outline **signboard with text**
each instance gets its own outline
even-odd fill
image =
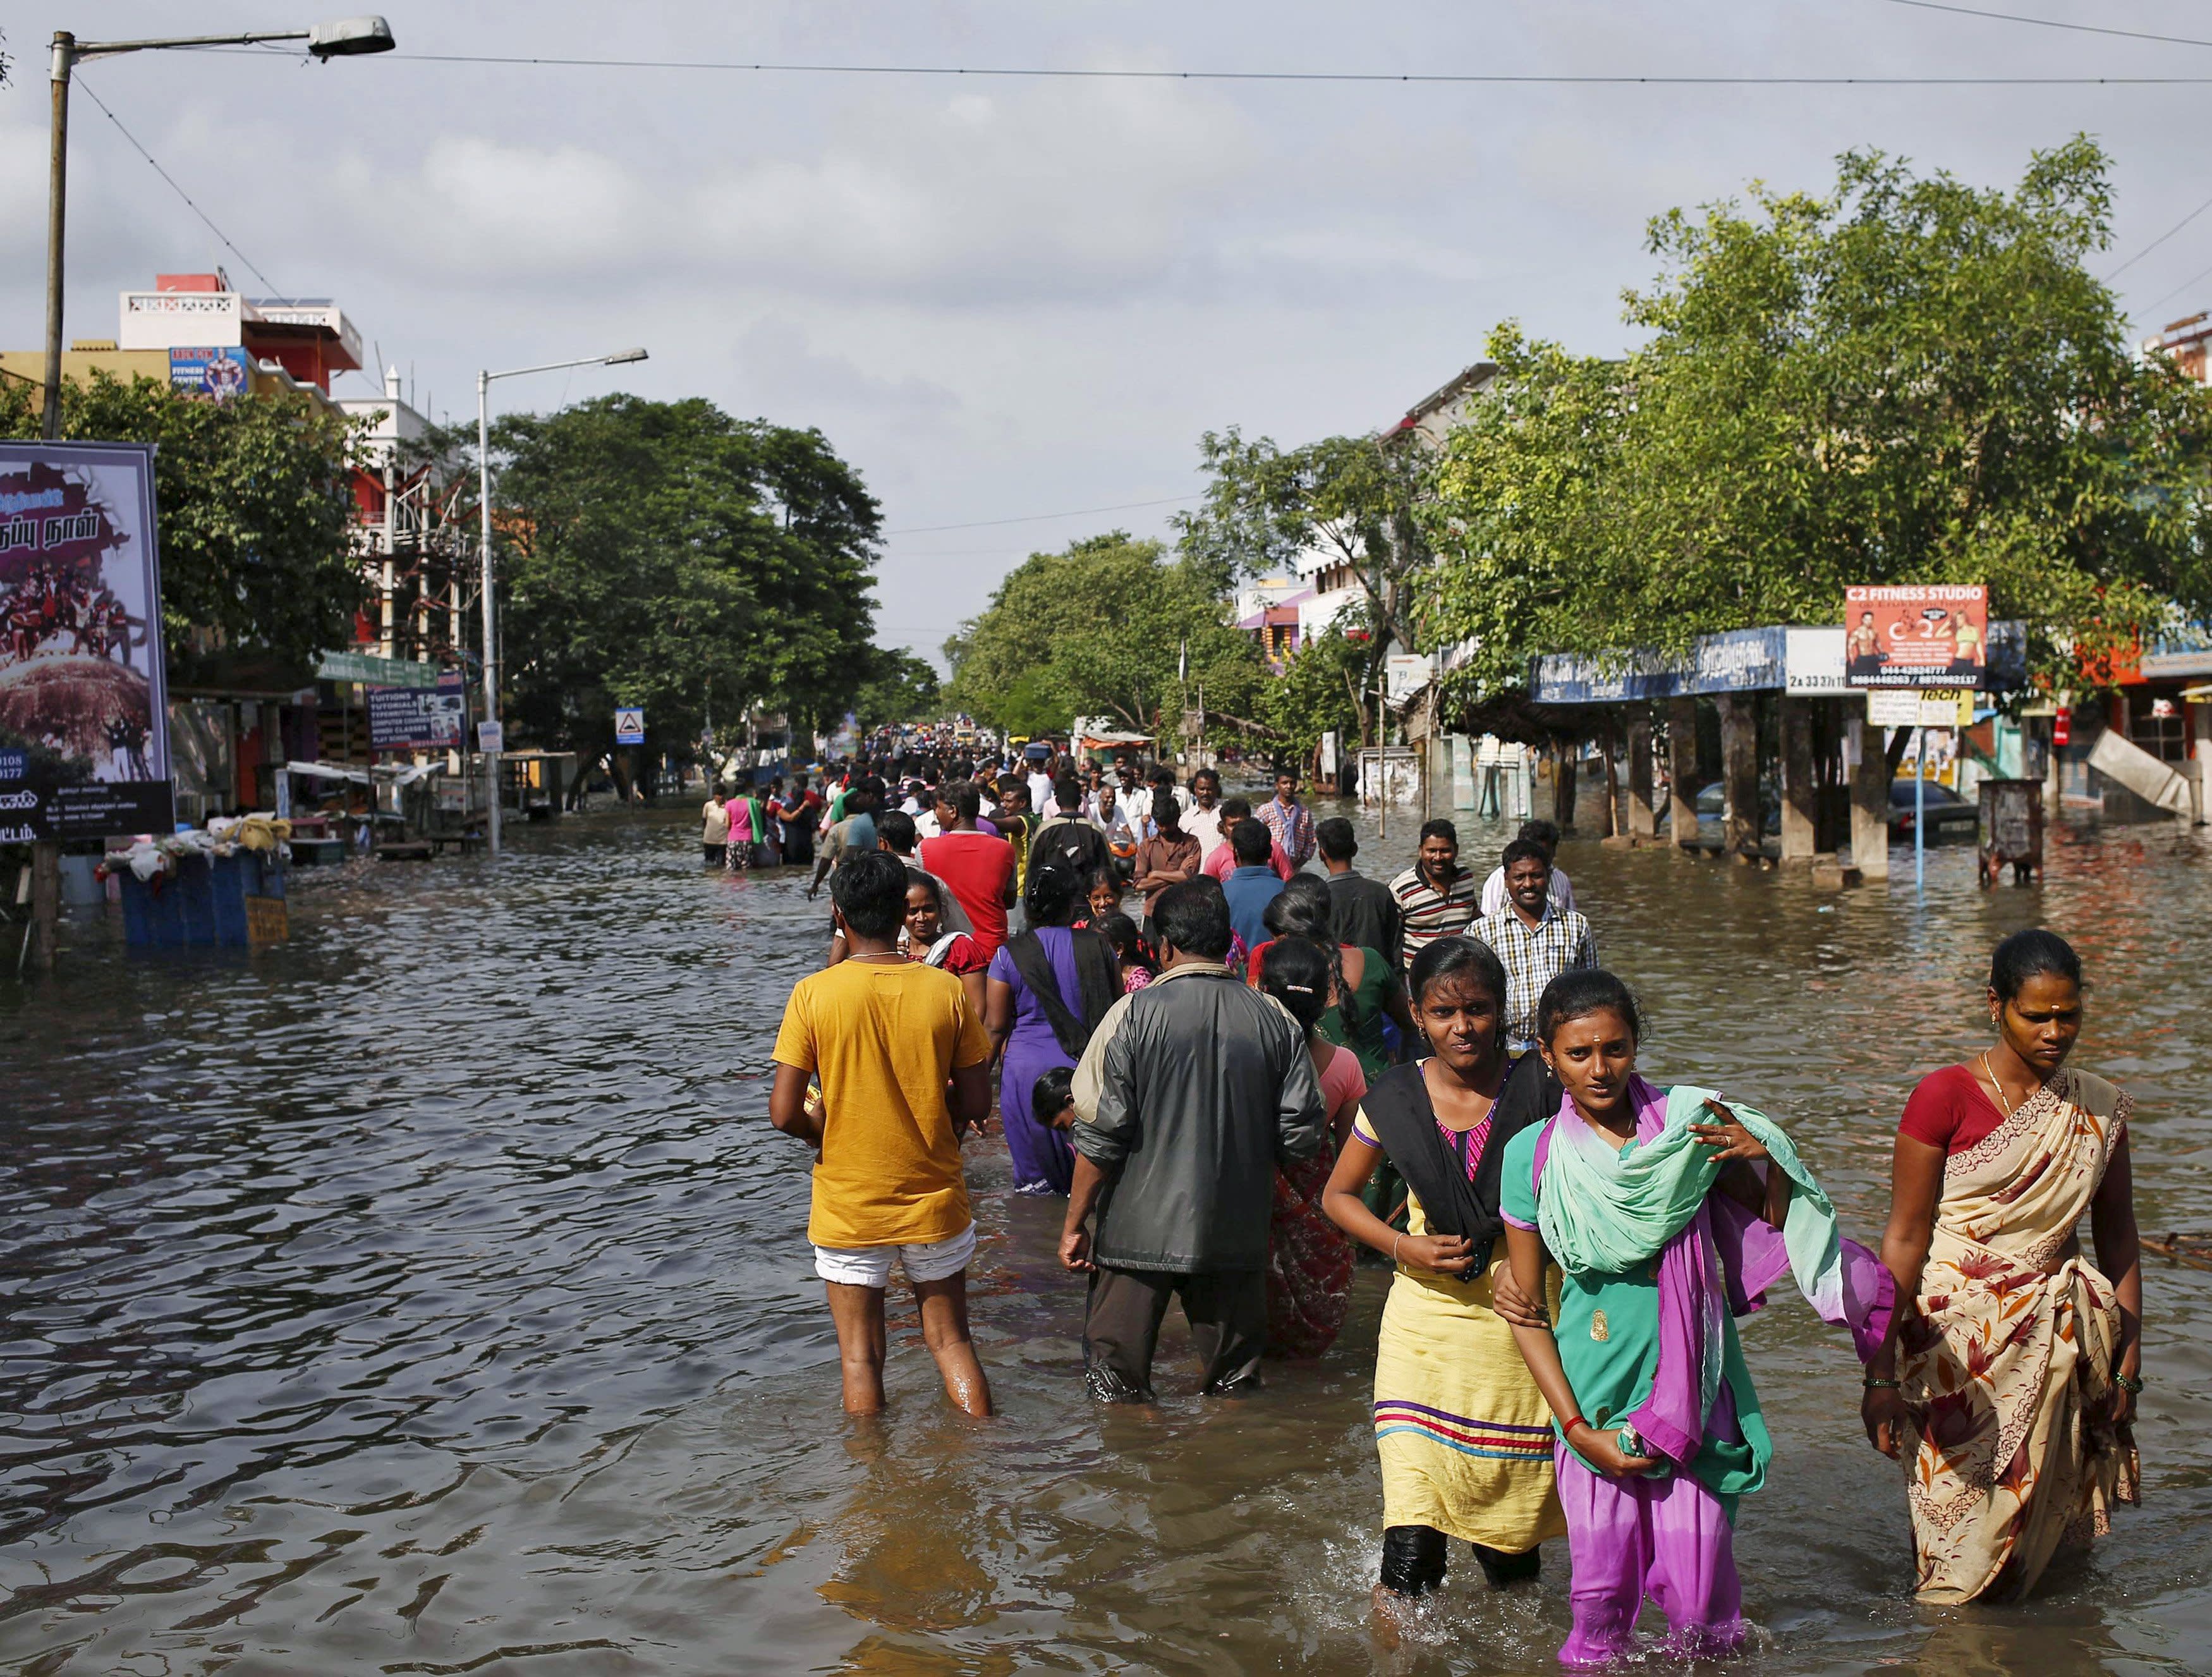
[[[1973,725],[1974,694],[1972,689],[1917,689],[1875,690],[1867,694],[1868,722],[1874,726],[1964,728]]]
[[[168,352],[171,386],[179,391],[225,401],[243,393],[249,388],[251,367],[247,350],[235,346],[204,346],[200,347],[172,347]]]
[[[373,751],[417,749],[456,750],[463,748],[467,705],[465,678],[457,671],[442,677],[435,688],[370,686],[367,690],[366,705]]]
[[[616,713],[615,736],[617,744],[629,745],[641,744],[645,739],[644,712],[641,708],[618,708]]]
[[[170,831],[173,822],[151,447],[142,444],[0,442],[0,842]]]
[[[1989,629],[1986,588],[1980,586],[1906,585],[1847,587],[1844,622],[1846,680],[1855,688],[1983,687],[1987,675]]]

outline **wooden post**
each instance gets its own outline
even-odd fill
[[[50,971],[56,966],[60,899],[60,842],[54,841],[37,841],[32,845],[31,959],[37,970]]]
[[[1853,863],[1865,880],[1886,879],[1888,875],[1889,771],[1883,730],[1867,726],[1863,701],[1850,700],[1847,703],[1848,756],[1851,756],[1850,792],[1851,810],[1850,838]]]
[[[1632,840],[1649,843],[1656,835],[1651,734],[1649,715],[1640,709],[1632,714],[1626,731],[1627,772],[1626,832]]]
[[[1601,736],[1601,745],[1604,781],[1604,837],[1610,839],[1625,835],[1626,823],[1622,809],[1617,759],[1617,720],[1609,710],[1605,718]]]
[[[1696,701],[1692,697],[1669,699],[1666,725],[1669,763],[1669,816],[1671,841],[1678,848],[1693,847],[1697,839],[1698,749],[1696,726]]]
[[[1784,864],[1810,862],[1816,851],[1811,701],[1806,697],[1784,696],[1778,700],[1782,791],[1781,829],[1781,859]]]
[[[1732,694],[1719,700],[1723,740],[1723,781],[1726,789],[1724,809],[1724,848],[1730,857],[1753,860],[1760,855],[1761,823],[1759,795],[1757,724],[1753,700]]]

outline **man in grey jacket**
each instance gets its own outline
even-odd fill
[[[1151,1401],[1151,1368],[1159,1328],[1171,1298],[1181,1298],[1209,1394],[1254,1387],[1265,1343],[1269,1224],[1277,1165],[1315,1154],[1324,1135],[1324,1104],[1302,1029],[1276,1001],[1225,972],[1231,932],[1225,899],[1213,882],[1198,879],[1164,890],[1153,911],[1165,968],[1153,983],[1118,1002],[1097,1027],[1075,1075],[1074,1176],[1060,1249],[1066,1267],[1090,1276],[1085,1333],[1086,1380],[1093,1396],[1108,1402]],[[1096,1233],[1085,1226],[1095,1208]]]

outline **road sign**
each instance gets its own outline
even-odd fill
[[[495,720],[486,720],[477,723],[477,746],[480,752],[496,754],[503,751],[503,724]]]
[[[644,713],[642,708],[618,708],[616,712],[615,728],[616,743],[623,745],[642,744],[645,739]]]

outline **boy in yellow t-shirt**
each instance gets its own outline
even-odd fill
[[[989,1040],[956,976],[902,955],[896,945],[909,878],[899,857],[877,850],[851,857],[830,878],[834,919],[848,950],[846,960],[801,981],[792,993],[775,1048],[770,1121],[817,1147],[808,1230],[839,1339],[846,1413],[871,1415],[884,1408],[884,1293],[894,1259],[902,1264],[920,1305],[923,1332],[953,1402],[972,1416],[993,1413],[990,1390],[969,1335],[964,1273],[976,1242],[963,1169],[961,1133],[981,1126],[990,1109]],[[818,1118],[805,1109],[809,1077],[818,1077],[823,1098]]]

